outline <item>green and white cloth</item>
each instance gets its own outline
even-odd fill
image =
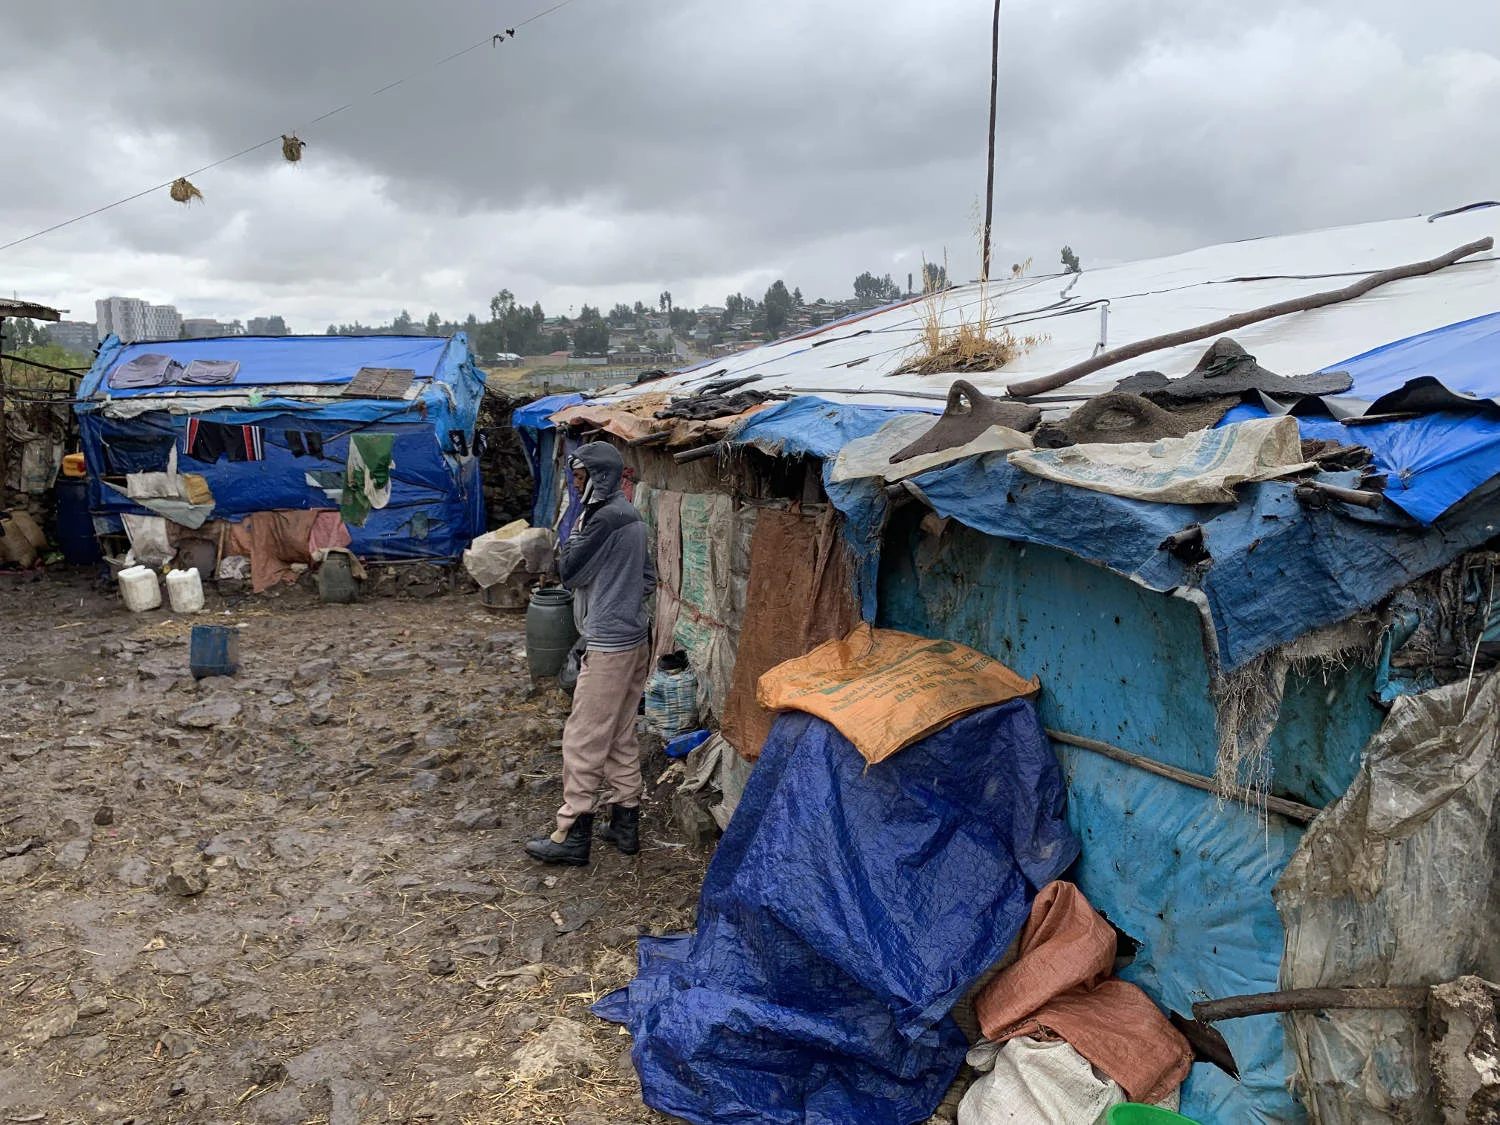
[[[393,452],[394,434],[355,434],[350,437],[344,486],[340,506],[342,520],[350,526],[363,526],[372,510],[382,509],[388,504],[391,494],[391,471],[394,465]]]

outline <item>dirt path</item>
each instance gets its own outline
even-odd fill
[[[188,674],[188,621],[162,610],[135,617],[84,578],[0,579],[0,1122],[287,1122],[664,1122],[641,1104],[624,1034],[586,1014],[590,1002],[631,977],[635,934],[689,927],[705,862],[668,824],[665,800],[648,799],[637,861],[598,844],[591,869],[540,869],[519,852],[559,803],[557,740],[567,700],[556,692],[533,694],[525,669],[520,616],[494,617],[469,596],[324,607],[300,590],[230,605],[212,598],[198,622],[240,625],[243,673],[196,683]]]

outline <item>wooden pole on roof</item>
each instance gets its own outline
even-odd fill
[[[991,230],[992,224],[995,166],[995,137],[997,125],[997,103],[1001,0],[995,0],[994,10],[992,44],[992,73],[990,90],[987,181],[985,200],[985,214],[982,238],[982,258],[981,281],[989,281],[991,258]]]
[[[1190,328],[1149,338],[1099,353],[1088,359],[1053,374],[1019,382],[1008,387],[1006,393],[1010,398],[1021,398],[1050,392],[1103,368],[1150,353],[1221,335],[1261,321],[1300,312],[1305,312],[1356,299],[1378,287],[1400,280],[1430,274],[1449,267],[1470,255],[1494,249],[1494,237],[1486,236],[1434,258],[1372,273],[1345,287],[1281,301]]]

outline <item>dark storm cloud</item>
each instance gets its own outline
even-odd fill
[[[0,125],[17,160],[0,167],[0,243],[284,131],[414,70],[406,84],[301,132],[310,145],[302,166],[286,168],[273,148],[198,177],[206,203],[184,210],[155,195],[0,256],[0,284],[78,305],[106,290],[143,291],[219,316],[281,310],[302,328],[411,308],[478,312],[501,285],[551,304],[651,297],[662,287],[700,301],[783,276],[809,293],[841,294],[864,267],[900,274],[948,251],[957,276],[975,271],[971,216],[982,188],[990,28],[987,0],[930,0],[924,4],[583,0],[434,71],[425,64],[544,7],[462,1],[227,5],[71,0],[62,20],[36,7],[10,18],[0,88]],[[1202,4],[1188,0],[1009,1],[1005,9],[997,188],[997,253],[1004,263],[1033,255],[1047,269],[1066,240],[1089,262],[1175,250],[1197,243],[1431,209],[1500,192],[1500,156],[1482,138],[1500,114],[1500,6],[1479,0],[1416,10],[1384,0]]]

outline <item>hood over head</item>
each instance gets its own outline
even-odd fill
[[[581,445],[570,458],[570,464],[576,463],[585,469],[593,486],[593,494],[596,501],[607,501],[620,491],[624,468],[622,458],[618,450],[608,442],[596,441]]]

